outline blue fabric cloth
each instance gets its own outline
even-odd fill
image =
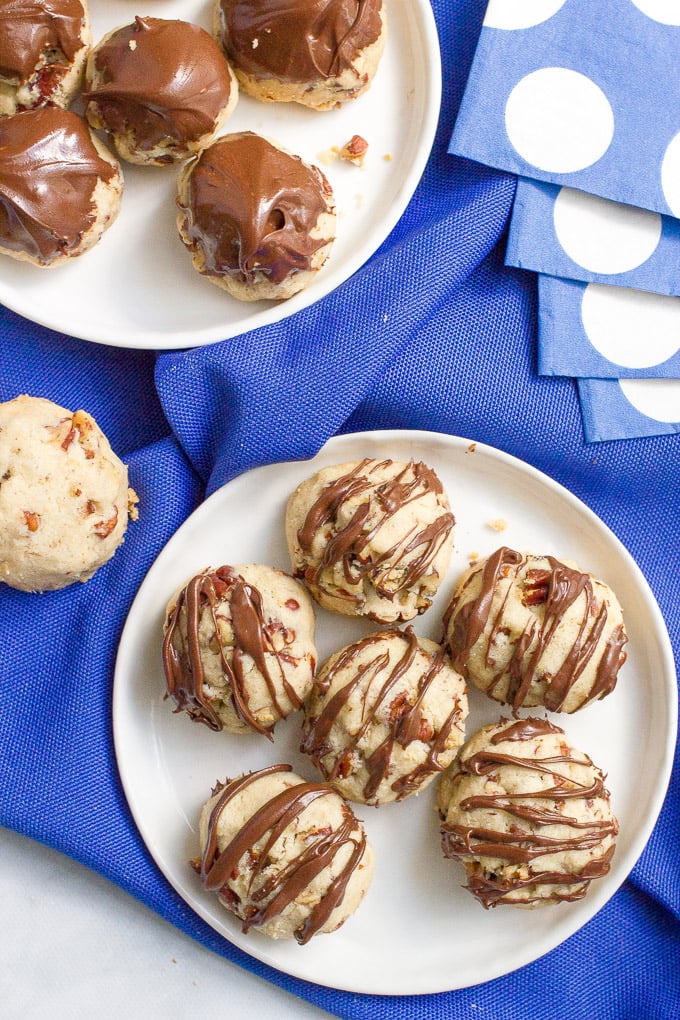
[[[540,378],[536,371],[536,289],[533,275],[503,266],[504,235],[515,189],[513,178],[447,155],[446,149],[483,18],[482,0],[435,0],[446,82],[439,134],[424,179],[397,229],[367,266],[328,299],[282,324],[201,350],[158,355],[102,348],[51,333],[0,309],[0,400],[28,391],[93,413],[127,463],[143,510],[118,553],[88,584],[43,596],[0,590],[0,639],[4,653],[0,693],[0,822],[77,859],[103,874],[213,950],[342,1018],[493,1018],[497,1020],[672,1020],[680,1008],[680,761],[658,824],[629,880],[588,926],[541,960],[490,984],[445,994],[397,999],[356,995],[318,987],[273,971],[225,942],[184,904],[157,871],[132,822],[116,772],[111,729],[111,687],[117,642],[133,595],[161,547],[206,493],[252,465],[313,454],[332,433],[377,428],[426,428],[480,440],[523,458],[566,485],[606,521],[641,565],[665,615],[677,657],[680,651],[677,581],[680,558],[678,435],[603,444],[595,454],[584,445],[577,393],[572,380]]]

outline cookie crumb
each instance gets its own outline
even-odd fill
[[[354,134],[349,141],[342,146],[339,151],[340,158],[351,163],[361,167],[369,147],[367,141],[360,135]]]
[[[503,518],[497,518],[491,520],[487,522],[487,526],[491,529],[497,532],[502,532],[506,530],[508,526],[508,522]]]

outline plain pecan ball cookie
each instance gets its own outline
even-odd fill
[[[111,557],[124,539],[129,517],[135,518],[137,497],[128,486],[127,468],[113,451],[95,420],[84,410],[72,412],[44,398],[22,395],[0,405],[0,579],[13,588],[29,591],[43,591],[62,588],[77,581],[86,581]]]

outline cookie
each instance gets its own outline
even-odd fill
[[[462,862],[467,880],[466,888],[487,908],[502,904],[529,907],[575,901],[586,895],[591,883],[609,873],[618,829],[602,773],[585,754],[571,747],[563,731],[545,719],[529,718],[511,722],[505,719],[480,730],[465,744],[454,763],[438,782],[438,804],[443,856]]]
[[[284,3],[268,3],[261,0],[217,0],[215,10],[215,33],[236,72],[241,88],[250,95],[264,102],[296,102],[316,110],[329,110],[357,97],[369,88],[376,74],[385,45],[387,21],[383,0],[288,0]]]
[[[63,108],[68,107],[80,87],[91,42],[91,33],[87,0],[0,0],[0,116],[8,116],[23,110],[35,109],[51,103]]]
[[[72,112],[53,106],[30,110],[0,120],[0,252],[42,268],[51,268],[83,254],[93,247],[115,220],[120,208],[123,180],[118,162],[91,131],[83,118]]]
[[[241,132],[220,138],[184,167],[179,177],[177,224],[181,239],[192,255],[194,268],[202,275],[240,300],[284,300],[306,287],[327,260],[335,235],[335,206],[332,188],[320,169],[287,152],[271,141],[251,132]]]
[[[326,785],[306,782],[286,765],[277,765],[218,784],[202,810],[199,827],[202,855],[192,863],[205,889],[216,894],[223,906],[241,920],[245,934],[252,928],[272,938],[292,938],[305,945],[314,935],[336,931],[358,908],[371,882],[375,858],[362,826],[347,803]]]
[[[376,805],[402,799],[423,789],[450,764],[463,741],[467,705],[466,684],[439,645],[415,635],[411,629],[390,628],[370,635],[332,655],[320,669],[310,699],[306,705],[301,750],[310,755],[326,780],[348,800]]]
[[[85,115],[93,127],[107,131],[118,154],[127,161],[138,164],[163,165],[182,161],[211,142],[227,121],[237,102],[238,86],[233,73],[220,48],[210,34],[200,27],[184,21],[137,16],[133,23],[118,28],[107,34],[93,49],[87,61],[85,101]]]
[[[409,621],[428,609],[446,573],[452,551],[454,519],[447,496],[436,473],[423,463],[365,459],[324,468],[298,486],[289,499],[286,512],[286,536],[295,576],[304,580],[317,602],[327,609],[350,616],[364,616],[381,623]]]
[[[551,711],[571,713],[613,691],[619,670],[626,657],[624,646],[627,640],[620,604],[609,586],[568,562],[502,547],[486,559],[478,561],[460,578],[445,616],[446,643],[455,664],[475,686],[496,700],[516,708],[542,706]]]
[[[276,723],[301,707],[311,688],[316,667],[315,620],[311,601],[303,586],[282,571],[268,566],[250,564],[209,569],[194,576],[169,602],[164,623],[163,659],[168,697],[175,702],[176,709],[216,730],[226,730],[233,733],[260,733],[270,737]]]
[[[126,532],[128,516],[136,517],[136,495],[128,486],[127,468],[114,453],[94,419],[85,411],[72,412],[46,399],[24,395],[0,404],[0,579],[11,587],[26,591],[44,591],[62,588],[77,581],[87,581],[116,551]]]

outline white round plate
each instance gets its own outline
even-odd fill
[[[656,602],[634,561],[605,525],[574,496],[534,468],[489,447],[434,433],[397,431],[356,434],[332,439],[312,461],[271,465],[246,473],[213,494],[180,528],[153,565],[133,604],[121,640],[114,681],[114,734],[118,765],[131,810],[152,856],[183,899],[220,933],[254,957],[282,971],[324,985],[363,993],[410,994],[448,990],[487,981],[537,959],[577,930],[602,907],[628,875],[651,833],[667,788],[675,739],[677,695],[670,642]],[[463,887],[463,868],[441,856],[433,784],[415,798],[377,808],[357,807],[376,852],[376,876],[363,904],[341,929],[305,945],[272,941],[258,933],[242,934],[239,924],[200,884],[187,861],[198,854],[197,817],[215,782],[277,761],[289,763],[307,778],[319,778],[310,762],[298,752],[300,718],[298,714],[277,727],[274,744],[257,735],[242,737],[213,732],[178,713],[165,701],[161,654],[162,618],[167,600],[183,582],[207,565],[259,562],[290,569],[284,538],[285,500],[301,480],[323,466],[365,457],[422,460],[439,472],[457,520],[453,563],[433,607],[416,622],[415,631],[438,640],[441,636],[441,617],[455,580],[472,554],[487,555],[502,544],[570,558],[611,584],[622,602],[629,634],[628,657],[612,695],[572,716],[551,717],[606,773],[621,831],[610,875],[594,884],[583,901],[521,913],[506,907],[486,911]],[[319,660],[376,625],[318,612]],[[501,706],[472,689],[468,733],[501,717]],[[501,533],[491,525],[507,522]]]
[[[326,296],[365,263],[395,226],[421,178],[434,139],[441,101],[441,63],[434,16],[428,0],[387,0],[388,40],[376,77],[368,93],[336,110],[321,113],[293,104],[266,104],[242,94],[222,133],[251,130],[279,141],[285,147],[322,168],[334,189],[338,213],[337,236],[329,260],[309,287],[285,302],[239,302],[196,273],[174,225],[177,168],[139,167],[123,162],[125,186],[121,214],[96,247],[83,256],[49,271],[4,256],[0,262],[0,302],[30,320],[75,337],[120,347],[166,350],[213,343],[280,320]],[[137,15],[187,20],[211,29],[213,0],[155,0],[132,7],[128,0],[89,0],[94,40]],[[339,159],[328,161],[333,149],[339,149],[356,133],[365,138],[370,146],[362,168]]]

